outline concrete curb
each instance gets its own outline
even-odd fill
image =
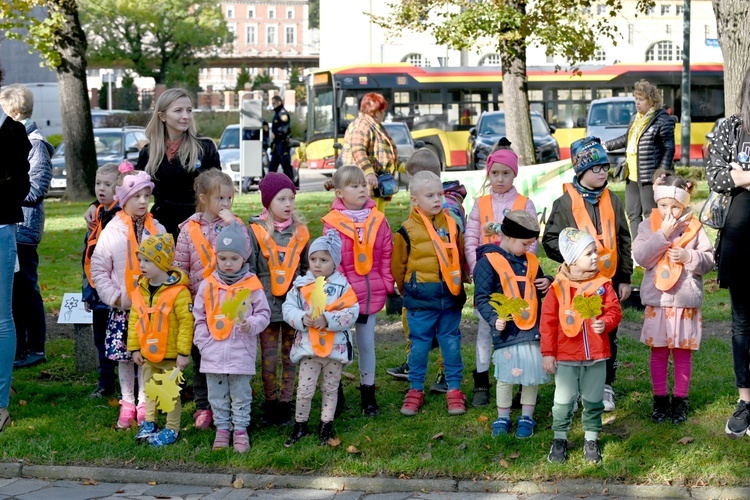
[[[536,483],[528,481],[511,482],[503,481],[479,481],[444,479],[401,479],[382,477],[344,477],[281,475],[242,473],[233,474],[211,473],[194,473],[96,467],[28,465],[17,463],[0,463],[0,477],[9,478],[20,477],[59,480],[85,480],[90,479],[103,482],[144,484],[150,482],[222,488],[231,486],[236,479],[241,479],[247,489],[311,489],[341,491],[359,491],[369,493],[426,492],[477,492],[540,495],[596,496],[605,495],[647,498],[750,499],[750,487],[689,487],[658,485],[633,485],[618,483],[609,483],[597,480],[571,480]]]

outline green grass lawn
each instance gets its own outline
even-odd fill
[[[319,446],[315,437],[307,438],[288,450],[283,447],[287,429],[261,428],[255,422],[263,396],[254,401],[251,452],[243,457],[230,451],[212,452],[213,432],[197,432],[192,425],[193,402],[184,404],[181,439],[176,445],[160,450],[134,444],[134,431],[114,431],[118,409],[104,401],[86,398],[96,385],[96,374],[76,374],[72,340],[58,339],[48,342],[48,364],[14,372],[14,394],[10,408],[15,424],[0,435],[2,461],[24,460],[36,464],[85,464],[198,471],[209,470],[408,477],[439,477],[516,480],[554,480],[568,478],[610,479],[634,483],[689,485],[748,485],[746,443],[727,440],[722,430],[736,400],[729,342],[712,336],[712,322],[729,320],[728,296],[710,281],[704,311],[706,327],[700,352],[695,353],[689,422],[680,427],[650,423],[652,398],[648,362],[648,348],[630,337],[620,339],[620,369],[617,382],[618,406],[615,413],[606,414],[602,438],[604,461],[600,466],[587,465],[582,458],[583,435],[579,418],[572,428],[570,461],[562,465],[549,465],[545,459],[552,437],[550,414],[554,384],[540,388],[536,434],[523,442],[510,436],[499,439],[490,438],[490,425],[496,416],[494,408],[470,409],[465,416],[448,417],[443,395],[428,395],[421,414],[412,418],[400,416],[399,411],[408,383],[392,380],[385,370],[404,361],[404,339],[392,334],[378,344],[377,392],[383,415],[373,420],[359,415],[358,380],[344,378],[348,402],[344,415],[334,424],[342,445],[335,448]],[[84,205],[49,200],[47,228],[40,252],[40,275],[48,311],[58,311],[63,292],[79,290]],[[320,218],[330,207],[331,193],[299,194],[296,207],[305,214],[312,235],[320,234]],[[386,211],[394,231],[408,214],[408,195],[401,192]],[[236,200],[235,209],[243,219],[260,211],[259,195],[245,195]],[[464,392],[471,398],[471,369],[474,365],[474,344],[466,341],[463,349],[465,368]],[[320,398],[316,394],[311,415],[312,427],[318,424]],[[635,311],[625,312],[632,331],[643,317]],[[553,274],[557,265],[542,257],[543,270]],[[263,394],[260,376],[252,381],[256,394]],[[428,382],[435,377],[432,352]],[[380,325],[392,324],[393,318],[381,316]],[[466,318],[474,317],[469,305],[463,310]],[[361,453],[347,453],[348,446],[355,446]],[[678,442],[686,436],[693,440],[686,445]],[[346,370],[356,375],[356,362]],[[622,196],[622,185],[612,186]]]

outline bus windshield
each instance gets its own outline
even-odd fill
[[[588,126],[613,127],[627,126],[632,115],[636,113],[635,105],[634,101],[612,101],[593,104],[589,116]]]
[[[312,135],[325,134],[333,134],[334,129],[333,114],[334,108],[333,89],[329,88],[313,89],[311,116],[310,125],[309,129]]]

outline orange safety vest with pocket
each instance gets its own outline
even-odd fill
[[[489,194],[483,196],[478,199],[478,205],[480,225],[481,240],[481,244],[485,244],[492,243],[494,239],[484,233],[484,228],[486,224],[495,220],[491,197],[493,195]],[[519,210],[525,210],[528,199],[525,195],[518,194],[512,206],[512,211]]]
[[[289,290],[295,277],[300,261],[302,253],[310,237],[308,229],[303,225],[299,225],[287,246],[283,247],[277,244],[261,224],[254,223],[249,225],[258,241],[261,252],[267,261],[270,272],[271,290],[272,294],[277,297],[283,297]]]
[[[96,209],[94,219],[97,222],[95,227],[92,231],[86,243],[86,247],[84,251],[84,261],[83,266],[85,275],[92,288],[96,288],[90,272],[91,262],[91,258],[94,248],[97,243],[103,229],[103,227],[100,219],[102,210],[111,210],[117,203],[115,200],[110,206],[106,207],[100,204]]]
[[[203,267],[203,279],[208,278],[216,269],[216,257],[214,249],[203,234],[201,230],[201,225],[199,220],[188,220],[188,233],[192,241]],[[238,216],[237,221],[244,225],[243,221]]]
[[[126,266],[124,278],[127,296],[132,297],[133,292],[138,287],[137,282],[141,273],[136,253],[140,245],[137,240],[133,223],[132,218],[121,210],[117,214],[125,224],[128,229],[127,235],[126,254]],[[149,213],[147,213],[144,220],[144,229],[152,236],[158,234],[158,230],[154,222],[153,216]]]
[[[585,282],[574,282],[577,287],[575,295],[571,296],[571,283],[569,279],[559,275],[552,286],[558,301],[558,314],[559,322],[564,334],[568,337],[575,337],[581,332],[584,320],[577,311],[573,308],[573,300],[575,296],[582,295],[587,297],[594,295],[596,291],[611,280],[600,273],[592,279]]]
[[[254,275],[246,278],[232,285],[226,285],[218,281],[213,274],[206,279],[206,286],[204,292],[204,301],[206,313],[206,321],[210,333],[215,340],[221,341],[227,339],[230,335],[234,327],[235,319],[229,318],[221,312],[221,307],[222,303],[235,297],[240,290],[247,289],[251,292],[263,288],[259,279]],[[226,295],[222,302],[219,298],[219,290],[226,290]],[[251,300],[249,296],[247,300]]]
[[[318,330],[308,326],[311,347],[316,355],[324,358],[330,355],[333,348],[335,336],[335,332],[328,330]],[[325,310],[329,312],[339,311],[345,309],[353,307],[359,301],[351,286],[343,295],[330,304],[327,304]],[[315,283],[313,282],[300,288],[300,292],[308,305],[311,304],[311,296]]]
[[[322,220],[353,241],[354,259],[354,267],[358,275],[363,276],[367,275],[371,271],[373,264],[373,252],[379,228],[385,219],[385,215],[374,207],[365,221],[356,223],[338,210],[333,210],[323,217]],[[360,239],[360,229],[362,236],[361,241]]]
[[[617,241],[617,230],[615,216],[609,189],[604,189],[598,204],[601,220],[602,231],[600,234],[586,209],[585,202],[582,197],[570,183],[565,183],[564,188],[568,193],[572,201],[572,213],[578,229],[588,232],[594,238],[597,249],[598,259],[598,267],[601,274],[608,278],[612,278],[616,272],[618,264]]]
[[[140,350],[143,357],[152,362],[157,363],[163,360],[167,351],[169,328],[169,316],[177,296],[181,290],[185,289],[184,285],[174,285],[166,287],[159,294],[157,303],[151,307],[147,306],[140,289],[135,290],[130,296],[134,310],[139,316],[136,325],[136,332],[139,340]]]
[[[457,246],[458,230],[455,220],[448,214],[444,210],[444,214],[448,228],[449,242],[443,241],[433,226],[430,220],[417,208],[416,210],[421,217],[430,237],[436,252],[441,273],[446,284],[452,295],[457,296],[461,293],[462,274],[460,254]]]
[[[655,285],[658,290],[666,292],[672,288],[678,281],[684,267],[682,263],[677,263],[672,261],[665,252],[659,260],[656,266],[654,275]],[[676,240],[671,243],[670,248],[685,247],[688,243],[696,237],[702,225],[696,217],[692,216],[688,225],[684,233]],[[657,209],[653,209],[649,219],[652,233],[660,230],[662,219]]]
[[[503,291],[505,295],[511,298],[522,298],[528,303],[528,307],[523,310],[517,315],[512,315],[512,318],[517,327],[522,330],[531,330],[536,324],[538,313],[538,298],[534,281],[539,269],[539,265],[537,257],[531,253],[527,252],[526,255],[528,264],[525,276],[516,275],[507,259],[498,252],[486,253],[486,257],[500,278]],[[525,282],[525,287],[523,297],[521,295],[518,282]]]

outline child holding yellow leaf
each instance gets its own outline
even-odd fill
[[[230,442],[230,431],[233,427],[232,441],[234,450],[240,453],[248,452],[250,445],[247,429],[250,423],[252,396],[250,383],[255,371],[258,334],[268,326],[271,312],[260,280],[250,271],[247,262],[249,256],[244,227],[238,224],[231,224],[223,229],[216,238],[216,270],[206,279],[202,281],[195,298],[195,343],[201,354],[201,372],[207,376],[208,398],[213,414],[213,420],[217,430],[213,446],[215,450],[228,447]]]
[[[356,294],[344,275],[336,269],[341,265],[341,252],[342,244],[337,231],[330,229],[325,236],[316,239],[310,246],[308,259],[310,268],[306,275],[296,278],[282,307],[284,320],[296,330],[295,339],[291,351],[291,360],[299,365],[299,380],[294,427],[284,446],[290,447],[309,433],[308,423],[311,403],[319,377],[322,372],[321,392],[322,397],[321,423],[319,433],[320,444],[325,445],[334,436],[333,425],[337,404],[337,394],[343,368],[353,360],[351,329],[359,314],[359,305]]]
[[[152,446],[160,447],[174,443],[178,437],[180,428],[181,408],[178,381],[182,376],[173,370],[183,371],[189,363],[193,332],[193,316],[191,312],[191,296],[187,286],[188,278],[182,271],[172,268],[174,253],[174,239],[170,233],[151,235],[142,242],[136,253],[141,273],[136,289],[129,295],[132,303],[129,319],[127,346],[135,364],[142,366],[143,379],[140,383],[146,386],[145,418],[136,436],[137,441],[147,440]],[[167,423],[164,429],[159,430],[156,425],[157,409],[157,395],[160,407],[167,412]],[[162,380],[155,393],[149,390],[154,378]]]
[[[602,428],[603,392],[606,376],[606,361],[610,356],[609,332],[618,326],[622,316],[618,298],[610,280],[599,273],[596,243],[590,233],[569,227],[560,231],[558,246],[565,262],[560,266],[555,280],[543,303],[540,322],[541,348],[544,369],[549,373],[556,373],[553,415],[554,440],[547,458],[550,462],[563,463],[567,458],[567,435],[572,422],[574,402],[580,392],[583,407],[582,422],[584,433],[584,459],[596,463],[602,460],[597,438]]]
[[[536,217],[524,210],[515,210],[506,214],[502,223],[489,222],[483,231],[495,241],[499,235],[499,243],[491,243],[480,246],[477,250],[478,259],[474,271],[476,309],[489,326],[494,350],[493,359],[497,384],[497,418],[492,425],[492,436],[496,437],[508,433],[511,427],[510,417],[513,384],[522,385],[521,401],[522,413],[517,422],[516,438],[527,438],[533,435],[535,424],[533,416],[537,398],[538,385],[546,383],[550,377],[543,369],[540,349],[539,316],[542,295],[549,287],[552,280],[544,275],[537,258],[531,251],[539,236],[540,230]]]

